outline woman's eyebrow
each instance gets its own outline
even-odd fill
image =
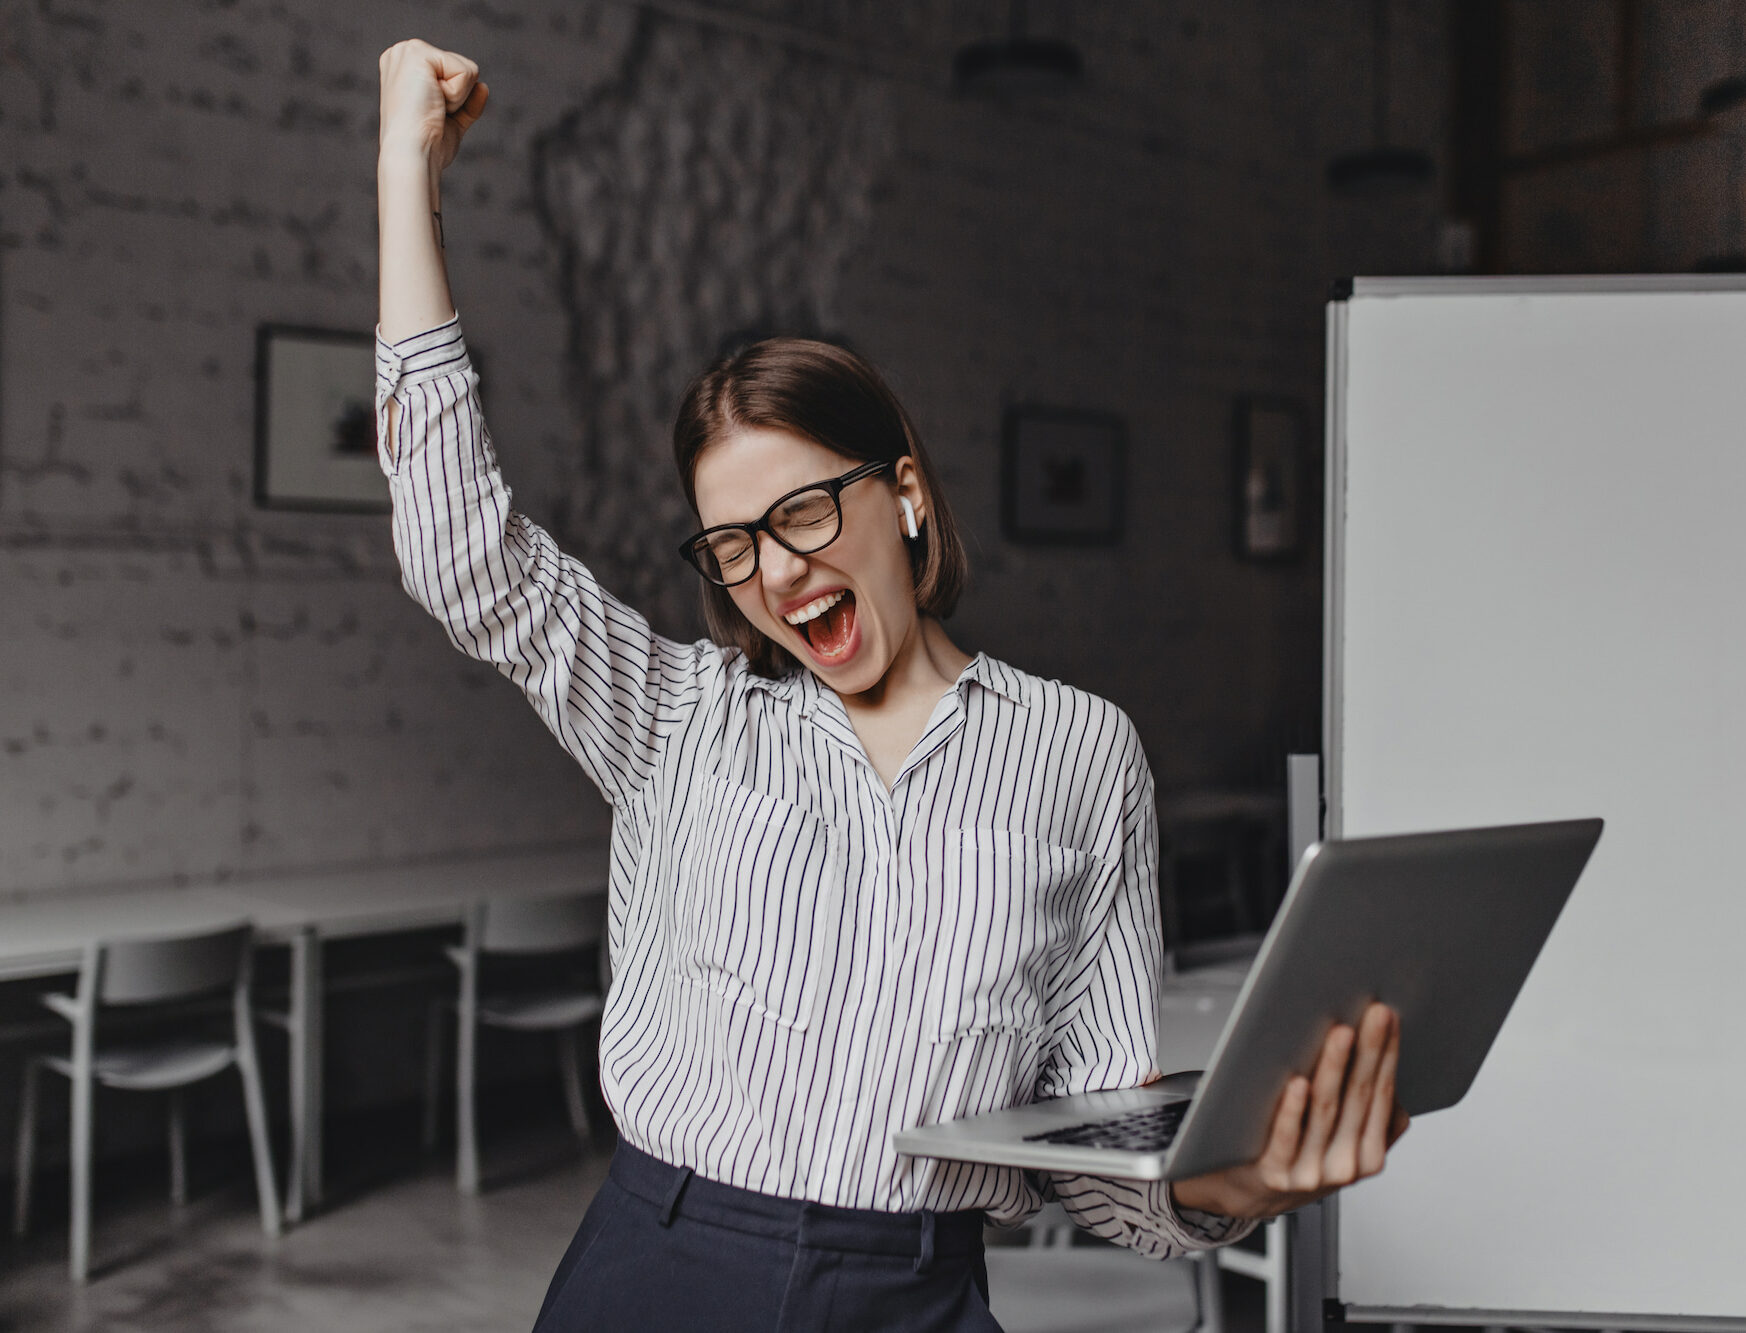
[[[832,478],[826,477],[798,483],[779,491],[764,507],[748,517],[740,518],[726,518],[703,524],[704,529],[738,524],[747,525],[754,523],[768,514],[775,506],[799,491],[822,485]]]

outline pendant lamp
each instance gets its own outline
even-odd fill
[[[1337,194],[1364,197],[1403,193],[1427,185],[1435,175],[1431,157],[1419,150],[1386,144],[1389,46],[1387,0],[1373,0],[1372,146],[1337,157],[1327,165],[1327,183]]]
[[[999,99],[1057,94],[1078,86],[1083,76],[1083,58],[1076,47],[1064,41],[1033,37],[1026,32],[1024,0],[1010,0],[1008,35],[960,46],[953,59],[953,87],[962,94]]]

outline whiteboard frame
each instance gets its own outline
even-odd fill
[[[1452,1309],[1445,1307],[1380,1307],[1342,1306],[1345,1322],[1442,1326],[1481,1326],[1488,1329],[1525,1329],[1630,1330],[1634,1333],[1733,1333],[1746,1327],[1746,1319],[1617,1314]]]
[[[1342,836],[1342,760],[1344,611],[1348,313],[1350,298],[1439,295],[1721,292],[1746,291],[1746,274],[1641,274],[1548,276],[1357,278],[1339,285],[1327,306],[1324,570],[1323,770],[1326,838]],[[1338,1196],[1323,1201],[1321,1272],[1326,1302],[1345,1322],[1518,1328],[1640,1330],[1646,1333],[1746,1333],[1746,1318],[1657,1315],[1653,1314],[1473,1309],[1439,1306],[1350,1306],[1339,1299],[1340,1239]],[[1314,1256],[1298,1255],[1299,1262],[1315,1264]]]

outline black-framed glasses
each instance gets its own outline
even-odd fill
[[[759,520],[751,523],[715,525],[692,536],[681,545],[678,552],[700,575],[719,586],[732,587],[751,579],[759,569],[758,534],[764,531],[787,550],[800,555],[816,553],[838,538],[842,525],[840,492],[856,481],[882,473],[892,464],[874,460],[835,478],[801,487],[778,498]]]

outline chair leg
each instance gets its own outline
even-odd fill
[[[72,1081],[70,1127],[70,1242],[69,1271],[73,1281],[83,1284],[88,1278],[90,1251],[94,1083],[88,1065],[77,1071]]]
[[[281,1235],[281,1214],[268,1134],[268,1126],[251,1021],[239,1021],[237,1025],[237,1064],[242,1083],[256,1179],[259,1209],[264,1233],[270,1237]]]
[[[441,1000],[433,998],[430,1002],[427,1015],[425,1073],[423,1107],[422,1146],[426,1153],[433,1152],[437,1145],[439,1126],[439,1110],[442,1064],[442,1021],[444,1005]]]
[[[590,1125],[583,1097],[578,1049],[583,1030],[578,1027],[557,1031],[556,1037],[567,1109],[573,1131],[583,1143],[590,1141]]]
[[[18,1125],[15,1164],[15,1190],[13,1228],[14,1235],[21,1238],[27,1235],[34,1170],[37,1106],[40,1083],[41,1066],[27,1056],[24,1066]]]
[[[1195,1267],[1198,1318],[1194,1333],[1223,1333],[1224,1326],[1220,1269],[1216,1250],[1195,1252],[1191,1260]]]
[[[463,1007],[458,1016],[456,1084],[457,1188],[464,1194],[477,1194],[480,1186],[480,1174],[475,1107],[475,1076],[477,1025],[474,1016]]]
[[[172,1205],[180,1206],[187,1202],[186,1133],[184,1091],[179,1088],[169,1091],[169,1110],[168,1123],[170,1166],[170,1198]]]

